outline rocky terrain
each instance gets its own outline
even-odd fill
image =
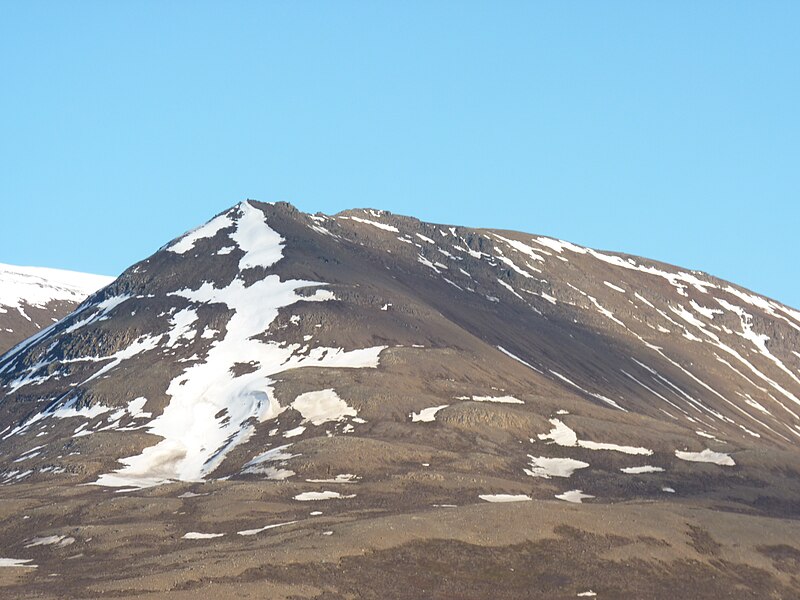
[[[112,282],[113,278],[69,271],[35,267],[23,267],[0,264],[0,353],[5,352],[19,342],[56,322],[74,310],[86,297],[100,288]]]
[[[800,598],[800,311],[703,273],[530,234],[430,224],[376,210],[352,210],[333,216],[305,214],[288,205],[245,201],[140,261],[65,317],[0,357],[0,593],[4,598],[669,598]]]

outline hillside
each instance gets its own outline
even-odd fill
[[[9,597],[175,597],[374,598],[563,598],[594,594],[599,598],[792,598],[800,594],[800,526],[800,312],[715,277],[638,257],[590,249],[540,235],[439,225],[365,208],[332,216],[304,214],[290,205],[247,202],[231,208],[136,264],[62,320],[0,357],[0,473],[3,525],[0,538],[6,556],[38,567],[0,569]]]

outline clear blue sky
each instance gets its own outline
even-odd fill
[[[287,200],[304,210],[332,213],[349,207],[376,207],[440,222],[514,229],[545,234],[600,248],[626,251],[710,272],[800,307],[798,228],[800,218],[800,2],[595,2],[428,2],[44,2],[11,0],[0,3],[0,261],[115,274],[172,238],[244,198]]]

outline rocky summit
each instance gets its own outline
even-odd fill
[[[800,312],[713,276],[653,261],[524,233],[431,224],[377,210],[351,210],[333,216],[304,214],[288,204],[245,201],[138,262],[59,321],[36,331],[0,358],[0,595],[4,598],[608,598],[799,598],[800,586]]]

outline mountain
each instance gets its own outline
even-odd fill
[[[5,352],[17,343],[57,321],[72,311],[88,296],[100,288],[112,282],[114,278],[62,270],[32,267],[23,267],[0,264],[0,353]]]
[[[431,224],[377,210],[349,210],[334,216],[304,214],[288,204],[247,201],[220,214],[133,266],[62,320],[0,357],[0,543],[11,567],[0,570],[5,597],[70,597],[471,598],[796,598],[800,593],[800,311],[711,276],[633,256],[590,249],[539,235]]]

